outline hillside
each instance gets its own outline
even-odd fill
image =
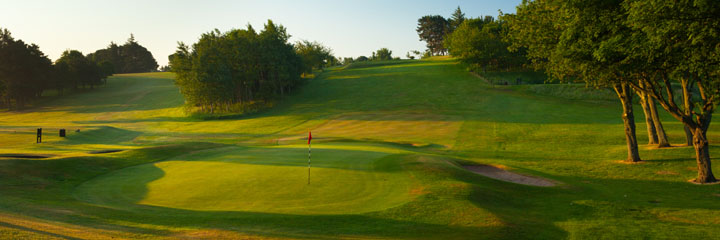
[[[619,104],[607,101],[585,101],[533,94],[517,86],[491,86],[467,72],[451,58],[419,61],[408,61],[327,70],[273,107],[262,112],[216,120],[204,120],[185,116],[182,98],[169,73],[124,74],[111,77],[106,86],[90,92],[45,99],[35,108],[19,112],[0,112],[0,157],[0,169],[0,238],[180,238],[341,238],[516,239],[531,236],[537,238],[679,238],[720,236],[720,189],[716,186],[697,186],[686,182],[697,174],[693,147],[654,148],[641,146],[642,164],[624,164],[619,161],[627,155]],[[492,164],[523,174],[545,177],[561,184],[554,187],[527,186],[492,179],[465,170],[461,165]],[[681,123],[663,114],[670,141],[677,144],[684,139]],[[307,184],[307,130],[313,133],[311,177]],[[647,142],[641,115],[637,116],[639,143]],[[708,135],[711,143],[720,141],[720,130],[713,125]],[[35,144],[35,129],[42,126],[45,133],[42,144]],[[59,128],[68,129],[68,138],[56,137]],[[711,157],[720,155],[720,148],[711,146]],[[36,159],[20,158],[16,155],[48,157]]]

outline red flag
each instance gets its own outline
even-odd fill
[[[309,130],[308,140],[308,144],[310,144],[311,143],[312,135],[310,131]]]

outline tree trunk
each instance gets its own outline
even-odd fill
[[[627,84],[617,84],[613,86],[613,87],[621,101],[623,108],[623,112],[622,117],[624,124],[624,128],[628,150],[628,157],[625,162],[640,162],[639,151],[636,136],[636,128],[634,120],[634,114],[633,110],[632,101],[633,92]]]
[[[697,127],[693,133],[693,140],[694,146],[696,153],[696,159],[698,167],[698,176],[693,182],[700,183],[712,183],[717,181],[712,173],[711,162],[709,154],[709,146],[705,131],[703,131],[701,127]]]
[[[692,93],[688,78],[681,78],[681,83],[683,94],[683,109],[686,116],[690,116],[691,114],[692,109],[692,105],[690,101],[692,96],[691,95]],[[684,129],[686,137],[686,145],[688,146],[692,146],[694,141],[693,137],[693,133],[691,129],[686,125],[685,124]]]
[[[653,123],[654,119],[648,103],[649,99],[641,93],[639,94],[641,97],[640,99],[640,103],[642,107],[645,118],[646,125],[648,134],[648,145],[658,144],[658,137],[654,122]]]
[[[657,143],[659,148],[666,147],[670,147],[669,140],[668,142],[667,136],[661,121],[659,117],[657,107],[654,100],[649,96],[647,96],[647,103],[650,110],[653,121],[655,132],[656,135],[658,139]]]
[[[688,126],[684,126],[684,129],[686,137],[686,141],[685,145],[688,146],[692,146],[693,144],[693,134],[691,130]]]

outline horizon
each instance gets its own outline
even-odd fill
[[[485,16],[497,17],[499,12],[513,13],[520,0],[506,1],[477,1],[459,0],[447,2],[421,1],[394,1],[390,3],[380,1],[346,2],[339,3],[327,0],[315,0],[310,2],[274,1],[252,2],[213,1],[209,3],[199,3],[162,1],[149,3],[129,1],[114,5],[86,0],[65,2],[11,2],[3,4],[9,11],[0,16],[0,28],[7,28],[16,39],[20,39],[29,44],[36,44],[54,63],[65,50],[80,50],[84,55],[106,47],[112,42],[123,45],[132,33],[136,40],[150,51],[160,66],[168,65],[168,55],[174,53],[178,42],[194,44],[202,34],[217,29],[224,32],[234,29],[245,29],[248,24],[259,30],[269,20],[286,27],[293,43],[302,40],[317,41],[332,49],[334,56],[340,58],[347,57],[370,56],[372,52],[382,48],[389,48],[395,57],[405,58],[406,53],[414,50],[425,51],[425,43],[420,41],[416,32],[417,19],[425,15],[441,15],[448,18],[457,7],[461,8],[467,18]],[[93,22],[85,19],[99,19]],[[134,8],[140,4],[144,7]]]

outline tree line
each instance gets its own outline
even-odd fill
[[[375,61],[383,61],[396,60],[400,60],[400,58],[398,57],[393,57],[392,55],[392,51],[387,48],[381,48],[376,51],[372,52],[371,56],[369,57],[363,55],[356,58],[348,57],[342,59],[341,64],[345,65],[356,62]]]
[[[302,83],[302,76],[312,74],[314,70],[322,70],[329,62],[337,61],[330,49],[316,42],[303,41],[293,44],[288,42],[290,36],[285,28],[269,20],[258,34],[250,24],[246,29],[236,29],[223,33],[217,30],[202,34],[198,42],[190,46],[180,42],[177,51],[169,57],[171,71],[176,73],[176,83],[188,104],[193,110],[206,113],[229,112],[252,110],[272,104],[272,100],[287,94]]]
[[[95,54],[84,55],[80,52],[75,50],[66,50],[57,61],[53,62],[34,44],[28,44],[21,40],[13,38],[9,30],[0,28],[0,108],[15,109],[22,108],[32,101],[39,98],[48,90],[54,90],[59,95],[63,95],[66,90],[77,90],[83,88],[92,88],[105,83],[106,78],[116,72],[116,65],[111,61],[107,61]],[[131,35],[130,45],[139,45]],[[152,70],[152,68],[141,68],[147,70]]]
[[[517,7],[517,13],[500,16],[508,25],[508,41],[511,50],[524,50],[533,67],[544,71],[554,78],[566,81],[583,81],[594,87],[609,87],[615,91],[622,106],[622,116],[628,151],[627,162],[640,162],[633,108],[633,97],[637,95],[645,112],[650,142],[661,147],[669,146],[663,127],[657,115],[657,104],[683,124],[686,132],[686,144],[694,146],[698,173],[693,181],[697,183],[709,183],[717,181],[712,172],[707,133],[714,112],[720,100],[720,16],[720,2],[709,0],[680,0],[676,1],[654,0],[537,0],[525,1]]]
[[[117,73],[136,73],[157,71],[158,65],[151,52],[141,45],[136,41],[132,33],[125,44],[121,45],[111,42],[107,48],[98,50],[93,53],[88,54],[87,57],[94,62],[104,64],[108,67],[112,67],[112,72]]]
[[[693,182],[708,183],[717,181],[712,172],[708,141],[706,134],[716,107],[720,99],[720,2],[708,0],[681,0],[675,1],[653,0],[533,0],[518,5],[516,14],[500,14],[497,20],[489,17],[466,19],[459,7],[449,20],[437,15],[419,18],[417,31],[421,40],[427,42],[427,55],[441,55],[448,53],[475,68],[499,69],[528,66],[546,73],[556,80],[572,82],[582,81],[595,88],[610,88],[614,90],[622,106],[622,116],[628,151],[627,162],[640,162],[632,100],[637,98],[643,110],[648,134],[648,142],[661,148],[671,146],[658,114],[658,104],[684,125],[686,145],[695,147],[698,176]]]
[[[449,54],[458,59],[469,67],[471,71],[488,70],[509,70],[523,68],[527,61],[524,51],[512,51],[508,49],[510,43],[507,38],[508,30],[508,23],[501,18],[496,19],[491,16],[472,18],[466,18],[459,6],[448,20],[440,15],[427,15],[418,19],[418,26],[416,30],[421,41],[425,41],[428,48],[423,57]]]

